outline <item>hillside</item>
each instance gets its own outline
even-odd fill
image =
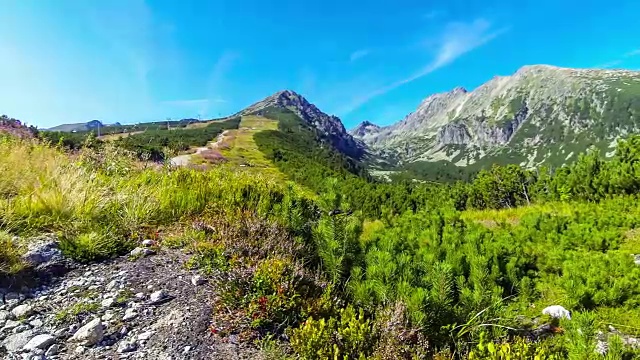
[[[451,162],[460,167],[485,167],[493,163],[514,163],[529,167],[544,165],[558,166],[568,162],[589,146],[594,145],[605,153],[610,153],[617,139],[640,130],[640,72],[617,70],[570,69],[544,65],[524,66],[513,75],[495,77],[471,92],[461,88],[427,97],[415,111],[402,120],[389,126],[380,128],[367,123],[359,126],[351,132],[355,138],[362,140],[375,153],[400,165],[423,161],[427,167],[432,162]]]
[[[276,93],[248,107],[235,115],[263,114],[266,109],[273,108],[286,109],[291,111],[306,123],[319,131],[324,139],[328,141],[338,150],[344,154],[356,160],[361,159],[365,153],[364,145],[360,142],[355,140],[346,130],[340,119],[338,117],[325,114],[299,94],[289,90],[285,90]]]
[[[345,134],[339,119],[326,115],[293,91],[278,93],[231,118],[173,128],[160,125],[102,141],[93,132],[75,133],[45,132],[35,139],[0,135],[0,296],[0,357],[10,359],[197,359],[369,359],[380,360],[429,359],[515,359],[637,359],[640,354],[640,135],[631,135],[617,141],[611,155],[584,150],[560,169],[531,169],[515,164],[491,167],[462,182],[449,183],[397,178],[392,183],[371,177],[366,166],[372,155],[353,137]],[[368,142],[385,129],[366,122],[353,133]],[[444,98],[442,104],[469,93],[460,88]],[[478,142],[479,146],[500,146],[497,140]],[[168,161],[173,154],[186,161]],[[358,149],[343,148],[353,142]]]

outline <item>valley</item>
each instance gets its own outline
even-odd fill
[[[365,122],[349,133],[339,118],[326,114],[298,93],[282,90],[226,118],[122,125],[99,137],[94,129],[71,132],[30,129],[13,120],[0,137],[0,327],[0,355],[8,359],[184,358],[189,359],[632,359],[640,357],[640,136],[637,127],[638,73],[626,71],[564,69],[533,65],[507,77],[497,77],[471,92],[461,88],[427,97],[415,112],[388,128]]]

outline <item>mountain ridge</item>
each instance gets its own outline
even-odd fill
[[[319,131],[323,138],[327,139],[336,149],[346,155],[358,160],[363,158],[366,153],[364,144],[348,133],[341,120],[336,116],[327,114],[323,112],[317,107],[299,94],[291,90],[282,90],[255,103],[235,114],[234,116],[252,115],[255,114],[259,115],[271,107],[276,107],[290,110],[305,122]]]
[[[375,128],[361,123],[349,132],[356,138],[363,141],[371,152],[403,164],[419,161],[451,161],[460,166],[471,165],[485,158],[507,156],[514,162],[530,167],[550,162],[558,165],[562,164],[561,157],[571,153],[558,148],[577,142],[581,146],[595,145],[605,150],[613,145],[616,138],[639,129],[636,123],[640,110],[640,72],[624,70],[576,69],[544,65],[527,65],[509,76],[496,76],[471,91],[458,87],[448,92],[433,94],[424,99],[417,108],[403,119],[388,126]],[[372,130],[363,134],[363,127]],[[552,154],[541,154],[551,150]]]

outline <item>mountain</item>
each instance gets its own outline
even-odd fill
[[[419,162],[450,162],[460,166],[486,166],[492,163],[515,163],[530,167],[544,164],[557,166],[569,161],[589,146],[595,146],[606,153],[615,146],[617,139],[640,130],[640,72],[620,70],[573,69],[542,65],[522,67],[512,76],[498,76],[470,92],[463,88],[456,88],[449,92],[432,95],[425,99],[416,110],[397,123],[381,128],[367,122],[360,124],[349,133],[364,142],[371,152],[401,165]]]
[[[355,128],[349,132],[353,136],[360,139],[363,139],[367,137],[374,136],[380,131],[381,127],[372,123],[368,121],[364,121]]]
[[[356,139],[350,134],[346,130],[340,119],[336,116],[328,115],[318,109],[315,105],[310,103],[302,96],[290,90],[284,90],[276,93],[254,104],[233,116],[239,116],[253,114],[260,114],[270,108],[277,108],[290,110],[306,123],[319,131],[323,137],[331,143],[338,151],[355,159],[361,159],[366,153],[364,144]]]
[[[51,131],[70,132],[83,131],[87,131],[95,129],[105,127],[99,120],[93,120],[86,123],[80,123],[64,124],[60,125],[47,129],[47,130]]]

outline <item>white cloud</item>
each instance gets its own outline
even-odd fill
[[[354,51],[354,52],[350,54],[350,62],[354,62],[370,54],[371,51],[368,49],[359,49],[361,50]]]
[[[353,101],[342,109],[341,114],[349,113],[376,97],[380,96],[405,84],[415,81],[451,63],[463,55],[487,43],[506,31],[507,28],[494,29],[491,23],[484,19],[477,19],[471,23],[457,22],[448,23],[439,37],[435,39],[436,48],[435,55],[429,63],[409,76],[384,86],[380,87],[353,99]]]
[[[444,12],[440,10],[432,10],[422,14],[422,18],[426,20],[432,20],[444,14]]]

